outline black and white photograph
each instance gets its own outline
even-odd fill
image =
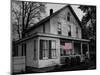
[[[61,72],[73,71],[88,70],[96,70],[96,5],[87,5],[63,3],[45,2],[31,1],[11,0],[11,72],[13,75],[20,74],[29,74],[42,73]]]

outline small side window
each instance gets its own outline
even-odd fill
[[[76,27],[76,37],[78,37],[78,27]]]
[[[67,16],[67,20],[70,21],[70,13],[68,12]]]
[[[45,33],[45,23],[43,26],[43,33]]]

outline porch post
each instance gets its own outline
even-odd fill
[[[75,54],[74,45],[74,41],[72,41],[72,54]]]
[[[88,58],[90,58],[89,46],[89,42],[87,45],[88,51]]]
[[[83,43],[81,41],[81,55],[83,55],[83,51],[82,47]]]
[[[37,59],[38,63],[39,61],[40,53],[39,55],[40,49],[39,51],[40,47],[40,41],[38,36],[37,41]]]

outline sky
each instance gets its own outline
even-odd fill
[[[49,14],[49,10],[52,8],[54,12],[64,7],[65,6],[67,5],[63,4],[47,4],[46,7],[46,11],[48,16]],[[85,16],[85,13],[84,13],[79,9],[78,8],[79,5],[71,5],[72,7],[79,19],[81,22],[81,20],[84,14]]]

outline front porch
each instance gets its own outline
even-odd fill
[[[86,58],[87,59],[89,59],[90,58],[89,53],[89,40],[81,39],[70,38],[68,37],[56,35],[48,34],[38,33],[38,37],[37,41],[38,40],[37,54],[38,56],[37,55],[38,60],[37,58],[38,62],[38,68],[48,67],[56,65],[60,65],[69,63],[74,61],[74,59],[77,59],[75,60],[77,63],[84,62]]]
[[[24,39],[18,41],[17,44],[19,46],[17,50],[19,51],[17,51],[18,55],[22,56],[21,55],[21,54],[24,55],[25,55],[25,67],[32,67],[40,69],[39,68],[51,67],[56,65],[69,64],[71,62],[73,62],[73,58],[78,59],[78,62],[82,62],[86,56],[87,57],[89,58],[89,46],[88,42],[90,41],[83,39],[77,39],[64,36],[61,36],[52,34],[36,33],[35,34],[35,35],[28,38],[28,37]],[[22,45],[25,44],[24,49],[23,46]],[[21,48],[20,48],[21,46],[23,47]]]
[[[90,58],[89,53],[89,46],[88,42],[84,41],[80,41],[82,40],[78,41],[74,40],[60,39],[60,55],[61,57],[60,58],[61,64],[70,64],[72,62],[77,63],[86,61],[85,60],[85,59],[89,59]],[[74,61],[74,59],[75,59],[75,60]]]

